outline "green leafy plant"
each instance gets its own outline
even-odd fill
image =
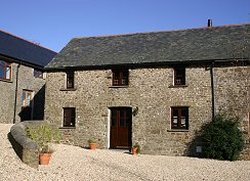
[[[136,152],[138,155],[141,151],[141,148],[138,142],[136,143],[131,147],[133,148],[137,148]]]
[[[239,119],[237,118],[230,117],[223,114],[218,114],[214,119],[212,122],[205,124],[202,128],[201,140],[203,144],[202,149],[202,156],[208,158],[218,159],[223,160],[230,160],[232,161],[238,159],[241,150],[243,149],[244,145],[244,139],[242,131],[239,128]]]
[[[94,138],[90,138],[88,141],[89,144],[94,143],[96,143],[96,140]]]
[[[49,143],[54,142],[59,143],[60,138],[61,140],[61,135],[58,129],[54,128],[50,125],[47,123],[43,123],[45,124],[37,125],[30,125],[26,128],[27,136],[37,143],[38,144],[40,153],[45,153],[52,152],[52,151],[49,147]]]

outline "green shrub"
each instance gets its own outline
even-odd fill
[[[37,125],[30,125],[26,128],[27,136],[37,143],[39,147],[39,151],[44,153],[49,152],[53,151],[50,149],[48,144],[51,142],[56,142],[58,143],[61,137],[60,133],[58,129],[54,128],[50,125],[47,123],[43,123],[45,124]]]
[[[96,143],[96,139],[92,138],[91,137],[88,141],[89,144],[94,143]]]
[[[238,159],[241,150],[243,149],[244,145],[244,140],[242,131],[240,131],[239,126],[239,119],[237,118],[230,117],[222,114],[218,114],[214,119],[213,121],[206,124],[202,127],[202,129],[201,140],[203,144],[202,151],[202,156],[206,158],[210,158],[224,160],[234,160]]]

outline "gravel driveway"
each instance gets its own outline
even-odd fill
[[[243,180],[250,181],[250,161],[239,161],[233,162],[183,157],[156,156],[146,155],[133,156],[123,151],[101,150],[93,151],[77,147],[66,145],[54,145],[55,152],[54,152],[49,166],[41,166],[37,169],[34,169],[22,163],[13,150],[7,138],[7,134],[11,126],[12,125],[0,124],[0,141],[1,145],[0,150],[0,181],[10,180],[23,181],[37,181],[44,180],[48,181],[63,180],[72,181],[77,180],[96,180],[100,181],[113,180],[131,181],[132,180],[143,180],[147,181],[156,180],[186,180],[190,181],[209,180],[220,180],[231,181],[235,180],[239,181]]]

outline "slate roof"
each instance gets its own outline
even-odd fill
[[[53,51],[30,42],[18,37],[5,32],[0,30],[0,54],[11,58],[15,61],[17,61],[31,65],[34,65],[42,68],[49,63],[52,59],[57,53]]]
[[[250,48],[250,24],[245,24],[243,25],[236,25],[206,28],[192,29],[172,31],[164,31],[158,32],[140,33],[121,35],[75,38],[70,41],[62,50],[46,67],[47,70],[52,69],[63,69],[73,67],[88,67],[120,65],[129,65],[167,63],[194,62],[198,62],[216,60],[227,60],[235,58],[249,58]],[[245,52],[242,53],[243,48]]]

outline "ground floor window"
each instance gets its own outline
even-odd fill
[[[75,108],[69,107],[65,108],[63,108],[64,115],[63,120],[63,127],[75,127]]]
[[[21,98],[22,102],[21,113],[20,111],[19,115],[21,119],[21,121],[27,120],[31,120],[33,117],[33,103],[34,91],[30,90],[25,90],[25,88],[22,92],[22,96]]]
[[[188,107],[171,107],[171,129],[188,129],[189,124],[188,111]]]
[[[31,103],[33,98],[33,91],[29,90],[23,90],[22,95],[22,107],[31,107]]]

